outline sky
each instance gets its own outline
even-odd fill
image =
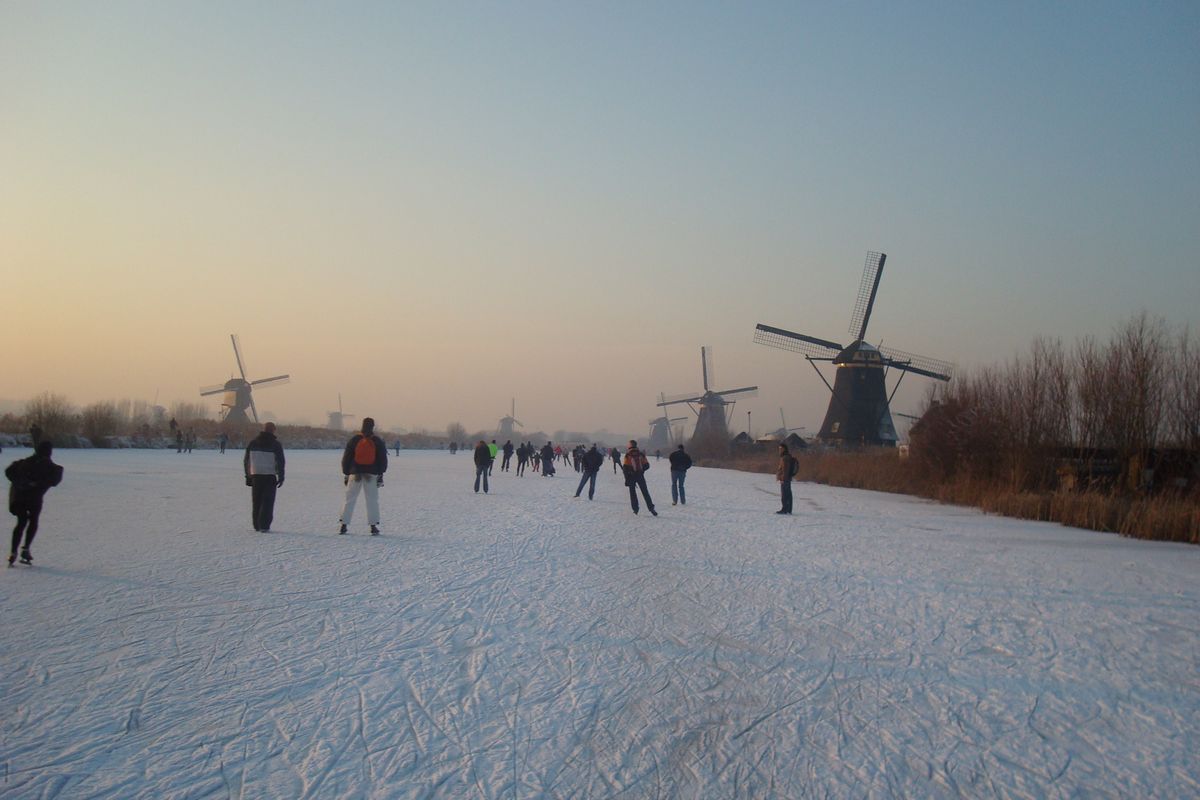
[[[292,382],[256,393],[257,406],[286,422],[323,423],[341,393],[345,410],[394,429],[492,428],[512,403],[527,429],[645,432],[658,397],[701,390],[700,346],[714,348],[714,389],[759,385],[759,395],[734,406],[732,427],[761,433],[779,426],[819,428],[829,392],[801,356],[752,343],[757,322],[844,342],[867,251],[889,254],[867,340],[981,369],[1025,353],[1035,337],[1100,339],[1143,310],[1177,327],[1200,328],[1200,10],[1198,3],[441,3],[115,2],[0,2],[0,351],[0,404],[54,391],[79,404],[121,398],[201,402],[199,387],[224,381],[237,370],[228,336],[239,334],[250,379],[290,373]],[[930,382],[913,376],[901,385],[893,410],[917,411]]]

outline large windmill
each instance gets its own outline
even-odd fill
[[[248,424],[250,420],[246,413],[248,408],[256,424],[259,420],[251,392],[252,387],[264,388],[288,382],[291,378],[287,374],[251,381],[247,379],[237,335],[232,333],[231,338],[240,376],[229,379],[226,383],[200,388],[200,396],[206,396],[224,393],[221,404],[223,410],[223,421],[229,424]]]
[[[665,414],[664,415],[648,421],[649,427],[649,433],[645,448],[648,453],[655,450],[668,449],[676,444],[676,438],[673,427],[674,423],[687,421],[687,417],[678,417],[672,418]],[[660,392],[660,401],[665,402],[665,397]],[[681,435],[677,438],[682,439]]]
[[[695,396],[687,396],[657,403],[662,408],[675,404],[686,403],[697,416],[696,426],[689,446],[693,451],[724,452],[728,449],[730,440],[728,429],[728,414],[736,401],[726,399],[728,395],[741,394],[746,397],[753,397],[757,392],[758,386],[752,386],[720,391],[710,389],[709,382],[710,377],[709,348],[702,346],[702,361],[703,393]]]
[[[836,444],[865,444],[894,446],[898,439],[889,409],[890,401],[906,372],[949,382],[953,369],[951,363],[865,342],[866,333],[887,254],[869,251],[849,330],[856,338],[847,346],[834,342],[761,324],[756,325],[755,342],[803,354],[833,394],[817,439]],[[837,367],[834,384],[830,386],[816,366],[815,361],[829,361]],[[885,372],[890,368],[902,372],[890,397],[886,389]]]
[[[510,414],[500,419],[497,434],[506,438],[510,439],[516,435],[516,426],[524,427],[522,423],[515,418],[515,398],[513,398]]]
[[[354,418],[357,415],[344,413],[342,409],[342,398],[340,392],[338,395],[338,410],[334,411],[328,412],[328,423],[327,428],[340,431],[344,429],[344,424],[345,420]]]

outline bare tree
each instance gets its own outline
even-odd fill
[[[41,428],[43,437],[52,440],[74,432],[77,424],[75,410],[66,397],[47,391],[26,402],[25,411],[26,421],[31,425],[36,425]]]

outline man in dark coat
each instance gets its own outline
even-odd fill
[[[649,468],[649,462],[644,453],[638,449],[636,440],[630,440],[623,465],[626,486],[629,487],[631,506],[636,515],[639,511],[637,492],[639,487],[647,507],[653,516],[658,516],[649,493],[645,479],[645,473]]]
[[[480,489],[480,482],[482,477],[482,482],[483,490],[485,494],[489,492],[488,477],[491,468],[492,458],[491,451],[487,442],[481,439],[475,448],[473,457],[475,468],[475,475],[474,490],[477,494]]]
[[[378,492],[383,483],[383,475],[388,467],[388,451],[385,442],[374,433],[375,421],[370,417],[364,417],[361,432],[350,438],[343,453],[342,468],[346,490],[345,500],[340,520],[339,534],[347,534],[359,492],[365,493],[371,535],[379,535],[380,514]]]
[[[18,520],[13,531],[8,565],[12,566],[17,557],[18,546],[24,533],[24,541],[20,555],[21,563],[32,564],[30,548],[37,531],[45,493],[52,487],[60,484],[64,469],[51,461],[52,443],[48,440],[40,440],[36,446],[34,455],[14,462],[6,468],[5,475],[11,482],[9,497],[9,510]]]
[[[579,497],[585,484],[589,484],[588,495],[589,500],[593,499],[597,474],[604,462],[604,456],[593,443],[591,448],[579,459],[583,473],[574,497]]]
[[[685,452],[684,445],[680,444],[677,449],[671,453],[669,457],[671,481],[672,505],[679,503],[686,504],[684,485],[687,470],[692,466],[692,461],[689,455]]]
[[[777,467],[776,478],[781,484],[781,509],[775,514],[788,515],[793,514],[793,500],[791,482],[797,471],[798,464],[795,458],[791,456],[788,447],[781,442],[778,446],[779,462]]]
[[[252,489],[252,523],[255,531],[268,532],[272,523],[276,491],[284,483],[285,461],[283,449],[275,434],[276,428],[274,423],[266,422],[263,430],[247,446],[244,458],[245,483]]]
[[[514,452],[514,446],[510,440],[506,440],[506,442],[502,448],[502,452],[503,456],[502,461],[502,471],[509,471],[511,459]]]
[[[555,457],[554,448],[549,441],[541,449],[541,463],[542,473],[544,477],[552,477],[555,473],[554,463]]]

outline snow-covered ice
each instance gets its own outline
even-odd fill
[[[361,504],[350,537],[335,536],[342,491],[338,452],[290,452],[272,534],[253,533],[238,452],[58,451],[67,476],[48,496],[33,566],[0,570],[0,691],[0,795],[7,797],[388,797],[1192,797],[1200,795],[1200,582],[1200,550],[989,516],[903,497],[797,483],[795,517],[782,518],[772,476],[695,468],[688,476],[689,505],[671,507],[666,460],[654,464],[648,478],[661,516],[632,515],[625,488],[606,463],[594,502],[572,499],[577,477],[494,474],[492,495],[473,494],[471,453],[406,452],[394,460],[381,494],[385,536],[368,538]],[[5,450],[4,463],[29,452]]]

